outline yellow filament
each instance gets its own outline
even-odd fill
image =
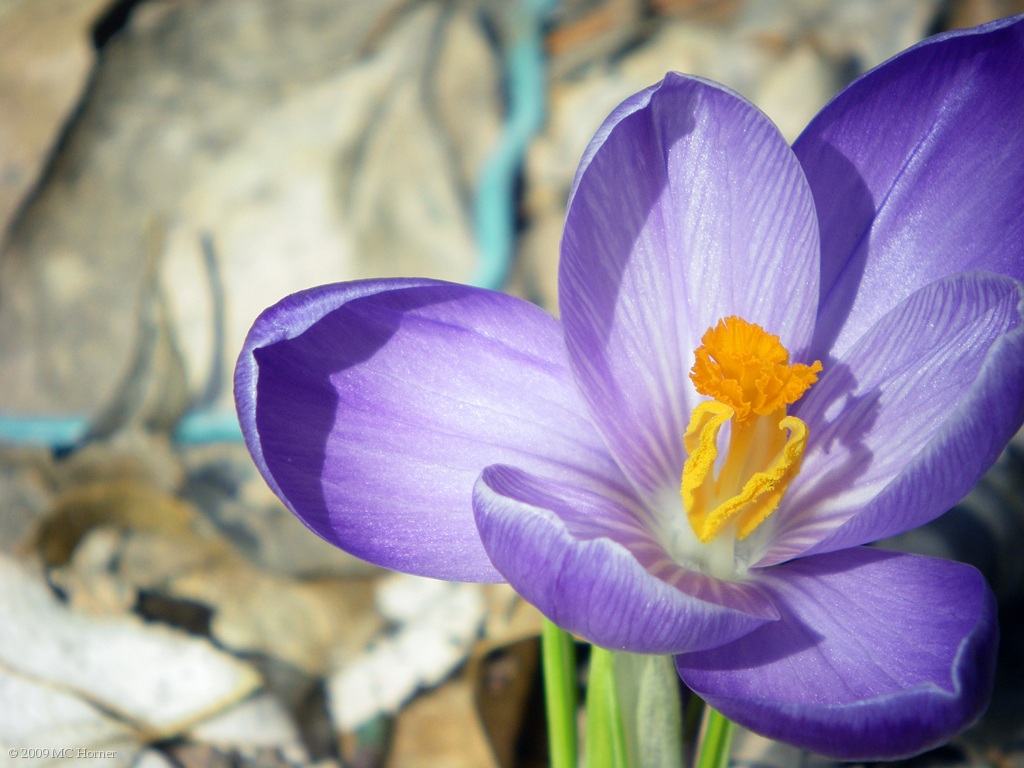
[[[690,376],[699,392],[715,399],[700,403],[693,411],[683,442],[688,456],[683,469],[680,492],[689,522],[700,541],[707,544],[729,527],[734,527],[737,540],[745,539],[775,511],[800,467],[808,438],[806,423],[786,414],[786,406],[798,400],[817,379],[821,363],[789,365],[789,354],[777,336],[737,317],[727,317],[705,333]],[[720,431],[728,424],[730,428],[727,453],[719,463]]]
[[[716,480],[713,470],[718,453],[717,442],[719,430],[731,416],[730,407],[710,400],[701,404],[694,411],[684,440],[689,456],[684,466],[681,493],[689,521],[699,540],[704,543],[710,542],[731,524],[735,523],[737,539],[742,540],[755,530],[778,506],[789,484],[799,471],[806,445],[808,434],[806,424],[796,417],[785,416],[778,421],[779,434],[788,432],[781,448],[766,467],[753,472],[737,487],[728,466],[742,462],[742,451],[734,451],[735,441],[731,445],[721,472]]]

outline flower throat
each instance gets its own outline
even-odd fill
[[[789,354],[778,337],[739,317],[729,316],[703,334],[690,377],[699,393],[713,399],[702,402],[694,409],[683,441],[688,457],[682,470],[681,494],[688,519],[698,539],[706,544],[733,526],[736,538],[742,541],[773,513],[799,470],[807,443],[808,427],[803,421],[786,413],[787,406],[797,401],[816,380],[822,368],[819,360],[810,365],[789,363]],[[719,433],[727,423],[730,428],[725,456],[719,460]]]

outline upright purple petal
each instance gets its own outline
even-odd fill
[[[831,365],[794,411],[811,429],[803,465],[782,506],[762,527],[769,551],[760,566],[780,562],[798,555],[826,552],[870,542],[917,527],[943,513],[966,494],[1001,452],[1024,418],[1024,285],[1012,279],[988,273],[967,273],[942,279],[918,291],[879,321],[839,361]]]
[[[649,500],[678,483],[685,456],[681,440],[697,398],[687,375],[702,334],[719,319],[736,313],[776,334],[797,355],[809,345],[817,299],[818,240],[812,200],[798,163],[778,131],[761,112],[730,91],[699,79],[670,73],[663,82],[629,99],[605,122],[585,155],[571,196],[562,246],[559,278],[560,306],[573,368],[599,430],[631,480]]]
[[[841,760],[875,760],[909,756],[941,744],[974,721],[986,707],[992,686],[998,632],[994,599],[979,572],[964,564],[863,548],[803,559],[759,574],[758,582],[780,606],[782,618],[717,649],[676,657],[680,674],[687,685],[729,718],[761,734]]]
[[[814,341],[814,355],[841,354],[881,316],[917,288],[954,272],[983,269],[1024,279],[1024,84],[1024,16],[932,38],[905,52],[856,81],[821,111],[793,146],[812,188],[822,232],[821,311]]]
[[[567,485],[506,466],[487,467],[476,486],[474,503],[480,535],[493,562],[512,587],[558,625],[604,647],[643,653],[669,654],[713,647],[741,636],[778,617],[775,607],[754,584],[723,582],[677,566],[647,528],[640,502],[630,493],[597,480],[587,485]]]
[[[480,542],[471,510],[473,485],[485,465],[508,461],[569,483],[594,475],[626,483],[591,426],[571,377],[558,322],[531,304],[502,294],[434,281],[384,280],[325,286],[290,297],[261,315],[243,348],[236,375],[236,401],[249,448],[272,489],[310,528],[342,549],[379,565],[438,578],[473,581],[500,581]]]

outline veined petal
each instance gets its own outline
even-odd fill
[[[640,503],[631,493],[598,482],[575,486],[544,479],[510,466],[490,466],[484,471],[474,490],[474,503],[478,528],[490,558],[512,587],[558,625],[604,647],[642,653],[668,654],[717,646],[775,619],[779,614],[755,585],[724,582],[679,567],[646,528]]]
[[[290,509],[323,538],[355,555],[390,568],[449,580],[500,581],[480,542],[472,514],[472,486],[485,465],[508,460],[569,482],[594,474],[627,484],[590,424],[570,374],[558,321],[531,304],[503,294],[428,280],[379,280],[326,286],[289,297],[259,317],[245,344],[236,371],[236,401],[247,443],[266,480]]]
[[[698,398],[687,375],[702,334],[720,319],[735,314],[778,335],[798,360],[809,343],[817,300],[818,240],[813,204],[799,164],[774,125],[752,105],[717,84],[672,73],[659,84],[627,100],[603,125],[586,153],[572,191],[562,243],[559,278],[560,306],[572,365],[596,424],[630,479],[649,501],[678,482],[685,455],[681,439]]]
[[[874,541],[918,526],[942,514],[965,495],[997,457],[1024,419],[1024,285],[1012,279],[988,273],[968,273],[947,277],[918,291],[874,325],[821,379],[797,405],[793,413],[807,423],[811,434],[800,473],[793,481],[782,507],[763,526],[767,553],[757,564],[764,567],[796,556],[831,551]]]
[[[943,276],[962,271],[987,270],[1024,279],[1024,221],[1020,202],[1024,197],[1024,97],[1020,74],[1024,69],[1024,17],[1002,20],[971,30],[953,32],[924,41],[857,80],[828,104],[793,145],[811,185],[821,227],[821,309],[812,353],[817,357],[843,353],[882,315],[915,290]]]
[[[780,606],[782,618],[718,649],[676,657],[683,682],[727,717],[763,735],[842,760],[876,760],[909,756],[942,744],[981,715],[991,693],[997,641],[996,603],[981,575],[971,567],[953,562],[862,548],[799,560],[758,574],[757,580]]]

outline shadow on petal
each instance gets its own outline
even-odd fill
[[[404,312],[451,300],[451,295],[439,295],[434,292],[405,291],[391,293],[395,298],[391,313],[375,312],[373,322],[360,321],[358,314],[359,299],[345,304],[324,316],[295,337],[253,350],[259,371],[256,401],[273,402],[271,407],[256,407],[256,428],[263,442],[264,460],[282,492],[308,525],[318,520],[329,521],[330,513],[322,484],[309,479],[324,477],[327,461],[327,447],[338,413],[339,393],[332,382],[332,377],[367,361],[383,348],[399,328]],[[341,327],[348,329],[343,343],[335,343]],[[314,529],[323,536],[325,531],[313,524]]]
[[[852,310],[866,269],[871,233],[878,207],[861,173],[853,163],[823,137],[808,135],[794,146],[810,184],[819,221],[821,236],[821,265],[817,322],[809,349],[795,351],[795,360],[827,359],[832,347]]]

